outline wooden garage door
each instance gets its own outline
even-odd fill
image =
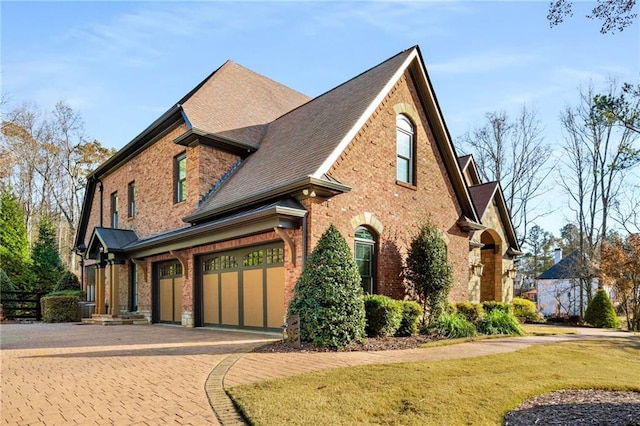
[[[203,325],[209,325],[266,329],[278,329],[284,321],[284,246],[280,243],[209,255],[201,258],[201,312]]]
[[[182,305],[182,290],[184,279],[182,275],[182,265],[178,262],[169,262],[158,265],[158,297],[159,301],[158,305],[159,313],[158,317],[159,322],[176,323],[181,323]]]

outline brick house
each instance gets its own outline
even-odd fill
[[[178,323],[187,326],[220,326],[275,330],[283,323],[288,303],[307,256],[328,226],[333,223],[352,245],[366,291],[401,298],[406,294],[401,272],[408,242],[426,217],[441,229],[453,270],[452,301],[509,300],[513,284],[509,275],[518,247],[498,186],[489,194],[473,189],[481,185],[458,160],[417,45],[400,53],[331,90],[313,99],[229,61],[224,64],[89,176],[76,242],[84,264],[83,284],[98,313],[113,317],[133,311],[154,322]],[[491,276],[479,278],[478,258]],[[490,245],[491,256],[483,254]]]

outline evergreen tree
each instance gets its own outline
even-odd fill
[[[603,289],[599,289],[594,297],[589,304],[585,312],[584,321],[595,327],[604,328],[618,328],[619,322],[614,308],[611,303],[606,291]]]
[[[49,292],[53,290],[60,279],[64,270],[62,264],[56,241],[55,229],[53,223],[47,218],[43,218],[40,223],[38,240],[34,246],[32,255],[34,276],[32,290],[35,291]]]
[[[325,232],[308,258],[304,269],[295,286],[294,295],[289,307],[289,315],[299,315],[301,339],[312,343],[312,346],[340,348],[353,341],[361,341],[365,336],[365,314],[363,294],[360,275],[353,256],[346,241],[332,224]]]
[[[412,241],[408,251],[407,262],[405,274],[411,288],[418,296],[422,304],[424,312],[423,324],[429,324],[438,317],[443,310],[448,299],[448,294],[452,285],[452,269],[447,259],[447,246],[441,237],[439,229],[434,225],[428,222],[422,225],[419,232]]]
[[[26,224],[25,226],[23,211],[15,195],[11,192],[3,190],[0,194],[0,269],[3,269],[8,277],[19,289],[23,289],[28,284],[29,278],[31,260],[29,254],[29,245]]]

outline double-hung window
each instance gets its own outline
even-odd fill
[[[410,121],[405,117],[399,114],[396,119],[397,141],[397,181],[409,184],[410,185],[415,185],[415,155],[414,128]]]

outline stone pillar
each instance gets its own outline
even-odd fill
[[[96,276],[95,279],[95,287],[96,285],[95,294],[95,313],[101,315],[105,314],[105,306],[104,302],[105,288],[105,275],[104,266],[102,263],[98,263],[98,265],[95,271]]]
[[[109,305],[109,315],[114,317],[118,316],[120,312],[119,291],[119,278],[117,268],[117,264],[112,261],[109,264],[110,300]]]

